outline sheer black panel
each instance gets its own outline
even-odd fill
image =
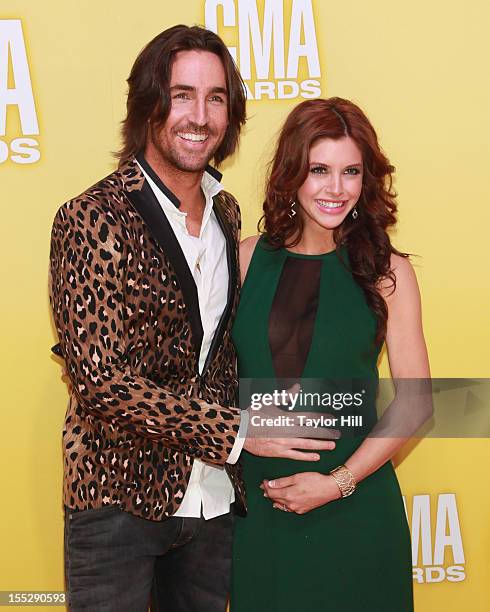
[[[319,259],[304,259],[289,257],[285,261],[281,275],[274,298],[269,319],[269,341],[276,377],[282,379],[299,379],[303,372],[311,345],[319,298],[321,266],[323,262]]]

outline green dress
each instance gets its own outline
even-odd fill
[[[322,452],[319,463],[259,457],[243,452],[241,457],[248,500],[248,517],[235,520],[233,560],[233,576],[230,612],[409,612],[413,610],[411,550],[409,531],[399,486],[392,464],[388,462],[361,483],[353,496],[335,501],[302,515],[275,510],[259,487],[262,481],[305,471],[327,472],[346,461],[363,440],[358,437],[341,437],[334,451]],[[359,378],[377,380],[377,360],[379,352],[374,343],[376,320],[361,290],[344,264],[348,258],[345,250],[314,256],[296,254],[283,249],[272,251],[262,236],[256,246],[243,287],[233,335],[237,351],[240,378],[270,379],[299,373],[304,378]]]

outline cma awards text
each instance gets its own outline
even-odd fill
[[[256,0],[205,0],[205,23],[207,28],[222,36],[239,68],[244,81],[248,100],[314,98],[321,96],[321,72],[315,19],[311,0],[296,0],[292,3],[281,0],[264,0],[261,11]]]
[[[26,49],[21,21],[17,19],[5,19],[0,21],[0,164],[8,160],[18,164],[31,164],[36,162],[41,158],[38,139],[33,137],[39,135],[39,129]],[[12,109],[17,108],[21,134],[13,134],[7,138],[7,108]]]

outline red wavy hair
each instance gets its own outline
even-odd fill
[[[355,280],[363,290],[368,304],[377,318],[376,342],[380,344],[385,340],[388,314],[386,303],[380,292],[380,282],[388,278],[393,292],[396,286],[396,279],[390,264],[391,253],[409,257],[392,246],[387,229],[395,224],[397,207],[391,179],[395,169],[381,150],[375,130],[362,110],[348,99],[334,98],[308,100],[298,105],[288,116],[280,134],[275,154],[270,166],[263,206],[264,215],[259,222],[259,231],[265,233],[268,243],[274,248],[295,246],[301,239],[304,228],[301,214],[290,217],[291,202],[296,199],[298,190],[307,178],[309,170],[309,151],[318,140],[325,138],[338,139],[348,136],[354,140],[362,153],[363,165],[363,184],[360,198],[357,204],[358,217],[355,221],[350,214],[334,232],[334,239],[337,250],[345,244],[349,258],[349,266]]]

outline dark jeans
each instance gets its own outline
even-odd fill
[[[106,507],[78,512],[67,509],[65,513],[65,575],[70,611],[75,612],[81,611],[100,612],[147,612],[151,598],[151,610],[155,612],[225,612],[229,589],[231,560],[232,512],[210,520],[173,517],[159,523],[136,517],[113,506]]]

